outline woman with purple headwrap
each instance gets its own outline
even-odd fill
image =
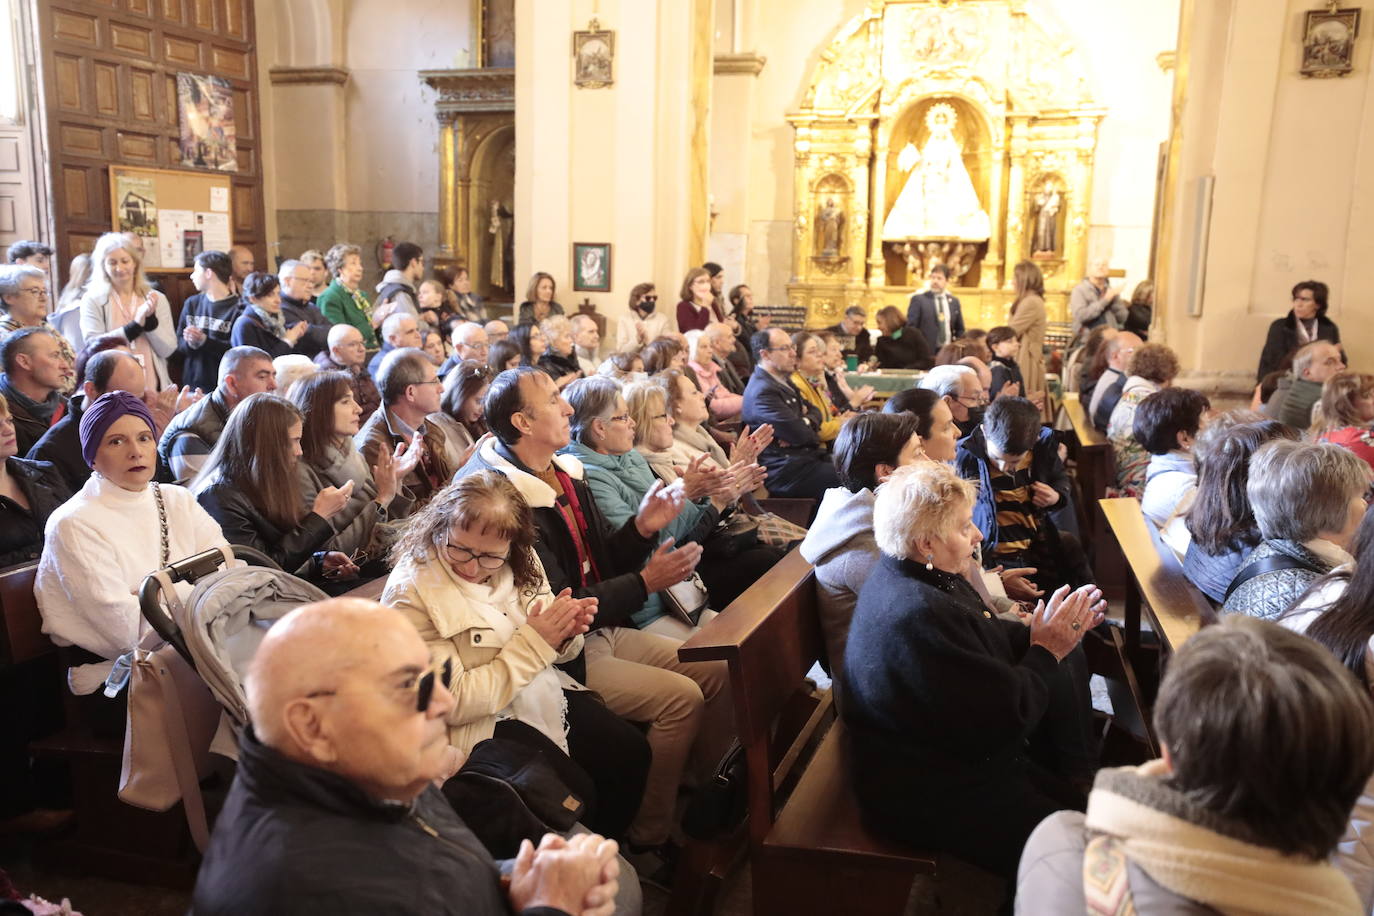
[[[126,695],[121,691],[111,700],[101,689],[117,657],[134,649],[147,630],[136,594],[144,577],[169,563],[227,543],[219,527],[185,488],[154,482],[157,462],[155,420],[143,400],[119,390],[106,393],[85,409],[80,422],[81,455],[94,472],[80,492],[50,516],[34,589],[46,632],[57,645],[69,647],[68,658],[74,663],[67,679],[92,730],[110,737],[123,736]],[[177,587],[184,599],[191,589],[184,583]]]

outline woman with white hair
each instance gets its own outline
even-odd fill
[[[1226,594],[1223,610],[1274,620],[1289,609],[1315,579],[1352,560],[1349,550],[1355,533],[1365,513],[1371,473],[1369,466],[1349,451],[1333,444],[1282,440],[1271,441],[1257,451],[1249,467],[1247,494],[1262,540],[1242,562]]]
[[[276,388],[284,397],[291,398],[291,387],[299,381],[315,374],[319,369],[311,358],[302,354],[286,354],[272,359],[275,374]]]
[[[743,396],[728,389],[721,378],[722,366],[714,357],[726,358],[730,351],[723,354],[717,351],[717,341],[728,340],[732,351],[734,342],[733,336],[722,322],[714,322],[704,330],[689,331],[684,335],[688,341],[689,355],[688,365],[696,376],[697,382],[706,397],[706,402],[711,415],[719,419],[737,418],[742,410]]]
[[[1066,779],[1027,756],[1058,717],[1080,715],[1055,703],[1057,681],[1067,674],[1062,663],[1103,616],[1105,605],[1096,587],[1062,588],[1037,606],[1029,626],[997,618],[962,574],[982,535],[973,522],[974,486],[941,463],[925,462],[895,470],[876,492],[873,516],[875,538],[882,557],[860,592],[845,652],[846,693],[841,709],[854,755],[855,791],[869,827],[898,841],[933,847],[1012,879],[1025,840],[1041,819],[1058,810],[1082,807],[1083,797]]]
[[[177,348],[176,328],[167,298],[149,283],[144,273],[140,255],[124,233],[108,232],[99,237],[92,255],[93,273],[80,305],[80,327],[83,338],[87,340],[108,332],[118,332],[129,342],[131,350],[142,359],[148,390],[161,391],[170,381],[166,361]]]

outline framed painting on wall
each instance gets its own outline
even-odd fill
[[[608,243],[573,243],[573,291],[606,292],[611,291],[611,262],[612,246]]]
[[[574,81],[577,88],[605,88],[613,85],[614,40],[616,34],[610,30],[602,30],[597,19],[591,19],[588,30],[573,32]]]
[[[227,80],[215,76],[185,73],[177,73],[177,101],[179,113],[181,164],[192,167],[231,171],[237,171],[236,131],[234,118],[232,88]]]
[[[1302,76],[1319,78],[1343,76],[1352,71],[1354,49],[1360,17],[1360,8],[1336,9],[1333,2],[1330,10],[1305,12],[1304,20],[1302,54],[1300,72]]]

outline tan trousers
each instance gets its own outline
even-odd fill
[[[626,839],[637,845],[658,845],[668,840],[679,786],[696,743],[700,760],[718,761],[730,739],[729,728],[718,728],[717,721],[730,722],[728,672],[724,663],[684,663],[677,660],[677,649],[682,640],[632,628],[613,627],[596,630],[585,638],[586,685],[601,695],[612,712],[630,721],[649,723],[648,740],[653,753],[644,798]]]

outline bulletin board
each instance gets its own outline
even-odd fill
[[[145,239],[144,269],[162,271],[189,270],[196,254],[206,250],[228,251],[232,244],[232,189],[230,176],[186,171],[118,166],[110,166],[109,171],[112,231],[137,233]]]

